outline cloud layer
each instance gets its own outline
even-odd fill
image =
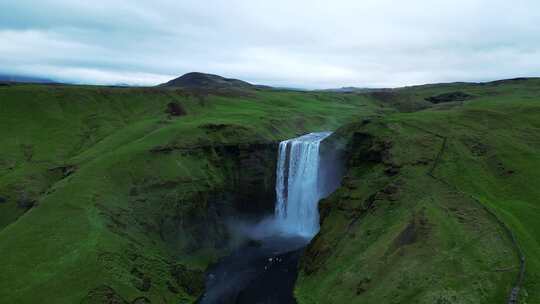
[[[53,78],[62,81],[98,84],[125,83],[143,85],[159,84],[189,71],[210,72],[262,84],[311,88],[322,88],[346,86],[395,86],[446,81],[481,81],[522,76],[540,76],[540,2],[536,0],[503,1],[499,0],[414,0],[408,1],[374,0],[336,0],[256,1],[240,0],[178,1],[168,0],[152,1],[116,0],[87,2],[66,0],[3,0],[0,4],[0,72]]]

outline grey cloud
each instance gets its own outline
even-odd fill
[[[55,78],[60,80],[90,83],[127,83],[153,85],[189,71],[205,71],[264,84],[313,88],[344,86],[394,86],[443,81],[478,81],[519,76],[540,76],[540,3],[535,0],[508,1],[494,0],[412,0],[405,3],[387,0],[345,0],[329,2],[320,0],[276,1],[250,1],[244,0],[214,1],[95,1],[89,2],[61,0],[36,1],[22,0],[16,1],[8,0],[0,3],[0,72],[16,73]]]

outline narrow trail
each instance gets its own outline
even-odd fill
[[[454,185],[441,178],[434,175],[434,172],[441,160],[442,156],[446,150],[448,139],[448,137],[422,128],[408,123],[402,122],[405,126],[411,127],[439,138],[443,141],[432,165],[426,173],[431,178],[448,186],[461,195],[468,197],[474,201],[483,209],[492,216],[495,221],[501,226],[511,240],[514,249],[520,260],[519,272],[517,277],[508,297],[507,304],[515,304],[519,303],[519,294],[525,278],[526,260],[523,252],[512,229],[503,221],[499,217],[496,213],[480,201],[479,199],[472,195],[464,192],[460,190]]]

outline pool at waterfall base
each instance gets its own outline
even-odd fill
[[[277,199],[273,216],[245,229],[249,240],[230,254],[208,269],[205,286],[205,292],[198,302],[200,304],[227,304],[278,303],[282,304],[295,303],[293,292],[298,270],[298,263],[304,249],[319,230],[318,201],[328,193],[321,191],[320,145],[322,141],[329,136],[332,132],[318,132],[283,141],[279,145],[276,173],[276,195]]]

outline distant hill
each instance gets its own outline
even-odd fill
[[[193,89],[197,88],[212,89],[235,89],[256,88],[262,86],[257,86],[241,80],[223,77],[218,75],[202,73],[198,72],[190,72],[168,82],[160,85],[160,86],[171,87],[191,88]]]
[[[342,93],[360,93],[373,91],[378,89],[367,88],[351,87],[343,87],[341,88],[334,88],[318,90],[319,91],[325,92]]]
[[[540,79],[503,80],[489,84],[469,83],[436,84],[356,93],[342,93],[282,90],[236,89],[237,82],[202,74],[192,79],[186,75],[177,81],[188,89],[171,86],[116,88],[92,85],[0,85],[0,261],[1,303],[163,303],[196,302],[204,292],[209,267],[235,250],[243,240],[229,228],[232,219],[262,218],[274,212],[276,168],[279,141],[310,132],[333,129],[335,133],[321,144],[324,168],[343,166],[345,176],[339,189],[320,203],[320,234],[303,250],[290,252],[301,257],[300,265],[272,259],[272,267],[299,267],[293,291],[298,303],[488,303],[505,303],[517,284],[527,303],[540,303],[540,220],[540,131]],[[233,89],[209,89],[192,85],[201,76],[213,85],[232,82]],[[343,163],[325,160],[331,151],[343,156]],[[245,245],[254,250],[262,244],[246,236]]]
[[[334,88],[315,90],[321,92],[344,93],[363,93],[384,92],[388,92],[392,90],[401,89],[424,89],[428,88],[449,87],[458,87],[470,85],[485,86],[491,86],[511,84],[519,84],[525,83],[531,81],[537,81],[540,77],[517,77],[519,78],[514,78],[491,81],[481,82],[447,82],[435,83],[412,85],[397,87],[363,88],[365,87],[348,87]]]
[[[54,83],[56,82],[50,79],[28,76],[11,75],[7,74],[0,74],[0,82],[11,82],[32,83]]]

